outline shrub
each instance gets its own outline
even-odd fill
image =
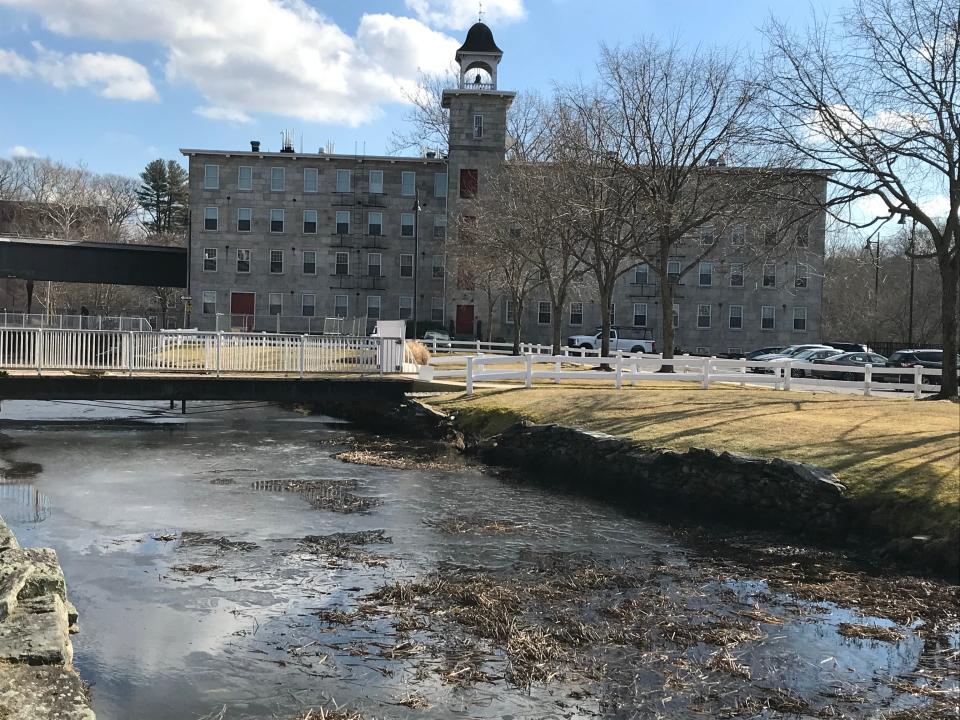
[[[424,344],[415,340],[405,340],[404,362],[411,363],[415,363],[418,365],[425,365],[429,363],[430,357],[430,352]]]

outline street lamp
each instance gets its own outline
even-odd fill
[[[416,189],[413,207],[414,221],[414,252],[413,275],[413,339],[419,338],[418,331],[418,286],[419,264],[419,215],[421,208],[419,200],[419,190]]]
[[[866,240],[866,250],[871,251],[873,246],[875,249],[875,291],[874,295],[875,303],[875,311],[879,309],[879,282],[880,260],[880,239],[879,237],[875,240]]]

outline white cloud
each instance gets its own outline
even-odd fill
[[[462,0],[405,0],[406,5],[414,12],[421,21],[431,26],[449,29],[464,29],[478,21],[479,4]],[[488,23],[504,23],[520,20],[526,15],[523,0],[483,0],[483,22]]]
[[[221,107],[205,106],[200,106],[194,109],[194,113],[211,120],[220,121],[224,121],[243,124],[252,122],[252,118],[245,113],[239,110]]]
[[[30,63],[13,51],[0,48],[0,75],[10,75],[16,77],[27,77],[30,73]]]
[[[9,155],[14,158],[37,158],[41,155],[36,151],[26,146],[20,145],[16,145],[9,149]]]
[[[166,81],[194,86],[206,101],[195,111],[208,118],[241,122],[256,113],[273,113],[309,121],[359,124],[375,116],[384,102],[405,102],[404,92],[414,84],[418,70],[434,73],[446,70],[459,42],[415,20],[383,14],[364,14],[354,35],[350,35],[303,0],[166,0],[162,3],[137,0],[0,0],[2,4],[38,13],[46,27],[56,33],[125,42],[150,42],[162,47],[165,54],[163,64]]]
[[[75,87],[94,87],[101,96],[113,99],[138,100],[157,100],[157,94],[146,69],[140,64],[125,56],[103,53],[79,53],[65,54],[50,50],[38,43],[32,43],[36,54],[35,59],[27,59],[10,50],[0,50],[0,74],[7,74],[22,78],[36,77],[60,89]]]

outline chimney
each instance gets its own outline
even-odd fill
[[[436,156],[436,152],[432,151],[428,151],[425,153],[425,157],[429,159],[434,159]]]
[[[260,141],[256,140],[251,140],[250,143],[251,148],[251,152],[259,152],[260,150]]]
[[[717,166],[718,163],[716,158],[709,158],[707,162],[708,166],[713,167]]]
[[[727,163],[724,155],[720,155],[717,161],[717,165],[720,167],[726,167]]]

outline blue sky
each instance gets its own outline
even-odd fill
[[[391,131],[404,121],[403,89],[415,81],[417,69],[439,70],[448,63],[476,14],[477,3],[452,0],[21,0],[0,1],[0,156],[34,153],[71,163],[83,162],[91,171],[137,174],[150,159],[179,157],[180,146],[243,150],[251,139],[260,139],[266,148],[277,149],[282,129],[293,129],[307,151],[334,141],[337,152],[353,152],[355,145],[370,154],[382,154]],[[501,88],[548,92],[552,84],[591,76],[600,43],[619,44],[647,34],[691,44],[732,46],[748,52],[760,50],[760,28],[772,14],[800,27],[812,11],[810,4],[768,0],[484,0],[485,17],[505,55],[498,80]],[[847,3],[836,0],[816,7],[835,13]]]

